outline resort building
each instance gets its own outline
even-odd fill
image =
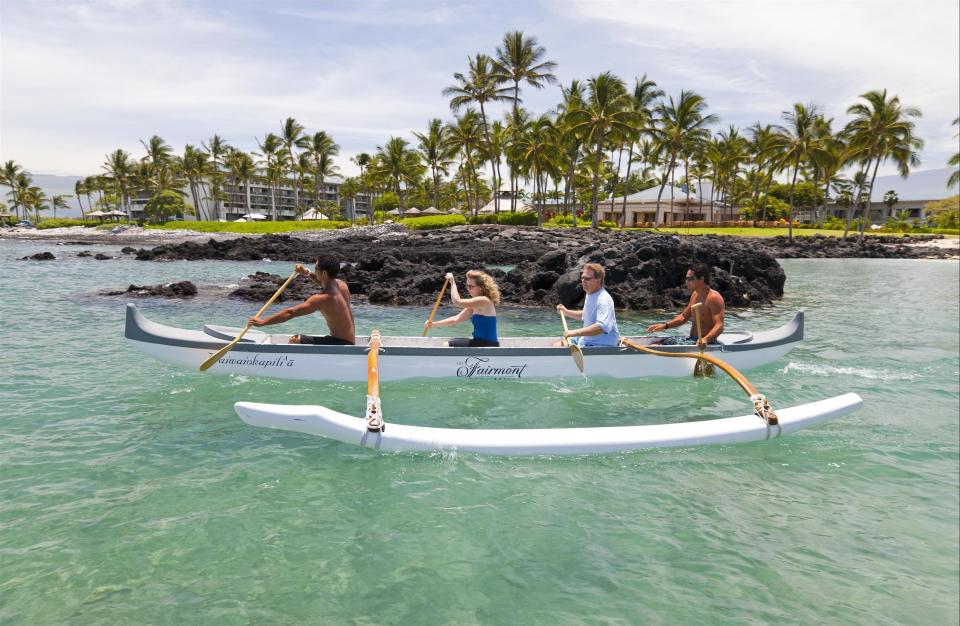
[[[312,188],[306,187],[297,193],[293,185],[283,185],[273,191],[273,199],[271,199],[271,187],[257,182],[249,183],[249,209],[247,203],[248,185],[233,183],[228,181],[223,184],[223,197],[221,201],[221,219],[234,221],[248,215],[262,215],[266,219],[274,219],[273,207],[276,206],[276,220],[285,221],[304,218],[298,215],[296,199],[298,194],[302,215],[310,215],[307,211],[313,209],[316,202]],[[342,198],[338,191],[344,180],[337,177],[325,181],[318,200],[338,203],[341,208],[341,214],[346,220],[367,215],[372,201],[372,194],[360,193],[354,198]],[[131,199],[131,218],[138,221],[144,218],[143,208],[151,196],[151,192],[142,192]],[[186,202],[192,204],[193,200],[188,189],[182,189]],[[200,219],[199,215],[176,217],[192,221]],[[205,212],[212,206],[212,201],[204,201]],[[325,215],[331,212],[322,208],[320,213]]]
[[[871,200],[873,223],[881,223],[883,215],[896,216],[906,220],[924,220],[929,216],[925,208],[925,204],[949,197],[956,194],[956,189],[951,190],[946,187],[946,182],[953,170],[949,168],[939,168],[914,172],[906,179],[896,175],[878,176],[874,184],[874,190]],[[846,208],[838,206],[834,197],[827,201],[825,215],[828,218],[832,216],[844,219],[846,215]],[[884,202],[884,197],[889,190],[897,193],[897,201],[888,209]]]
[[[665,187],[661,195],[659,185],[627,196],[624,204],[624,197],[614,197],[612,202],[608,199],[600,202],[598,206],[600,220],[613,221],[625,227],[632,227],[647,223],[654,223],[656,216],[658,195],[663,224],[668,225],[682,221],[696,221],[719,222],[737,220],[737,208],[710,200],[712,193],[712,186],[705,182],[702,186],[703,198],[697,195],[695,188],[689,188],[689,196],[686,187],[674,187],[672,201],[670,187]]]

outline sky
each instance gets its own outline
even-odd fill
[[[611,71],[631,84],[644,73],[674,98],[684,89],[702,94],[720,121],[716,128],[780,122],[780,115],[796,102],[815,103],[839,128],[849,119],[845,112],[862,92],[884,88],[923,113],[916,131],[926,142],[919,169],[942,168],[959,147],[953,120],[960,115],[960,4],[955,0],[673,0],[537,0],[441,2],[355,0],[350,2],[133,0],[0,0],[0,161],[12,159],[34,174],[87,175],[100,173],[106,154],[120,147],[138,159],[145,153],[140,141],[159,134],[180,153],[186,143],[198,146],[216,132],[237,148],[251,151],[267,132],[279,133],[283,119],[294,116],[310,132],[327,131],[342,148],[337,163],[346,176],[359,172],[349,159],[360,152],[373,152],[391,136],[412,137],[432,118],[452,119],[447,99],[441,92],[475,53],[493,54],[507,31],[520,30],[539,39],[562,84]],[[559,85],[522,90],[523,105],[537,114],[553,109],[560,99]]]

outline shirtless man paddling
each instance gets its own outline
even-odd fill
[[[685,323],[692,320],[694,314],[698,314],[703,336],[697,337],[697,323],[692,324],[689,339],[696,340],[696,345],[701,349],[705,348],[707,344],[716,342],[719,335],[723,332],[725,307],[723,298],[720,293],[709,287],[710,267],[703,263],[697,263],[688,269],[685,280],[688,287],[691,291],[690,301],[685,309],[677,316],[665,322],[655,323],[647,328],[647,332],[655,332],[680,326]],[[702,303],[701,307],[694,309],[696,303]]]
[[[294,269],[301,275],[310,277],[322,285],[323,292],[309,297],[304,302],[288,308],[264,319],[252,317],[248,320],[251,325],[259,327],[283,323],[293,318],[310,314],[319,311],[325,318],[330,334],[325,336],[293,335],[289,342],[293,344],[339,345],[355,345],[355,326],[350,303],[350,294],[347,284],[342,280],[337,278],[340,268],[339,260],[334,255],[323,255],[317,260],[315,273],[307,270],[303,265],[297,264]]]

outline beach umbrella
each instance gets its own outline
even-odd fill
[[[431,206],[421,212],[421,215],[439,215],[443,213],[437,209],[436,208]]]
[[[419,215],[422,213],[420,210],[415,207],[411,207],[411,208],[405,210],[403,214],[411,216]]]
[[[393,209],[391,210],[386,212],[387,215],[393,215],[398,216],[399,214],[399,209]]]
[[[325,220],[329,218],[323,214],[315,209],[310,209],[305,212],[301,217],[302,220]]]
[[[248,220],[266,220],[267,216],[260,213],[250,213],[242,216],[245,218]]]

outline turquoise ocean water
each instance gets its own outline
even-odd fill
[[[960,332],[960,266],[957,262],[877,260],[784,260],[788,278],[785,298],[767,309],[729,312],[728,328],[763,329],[779,326],[801,308],[807,311],[806,341],[781,361],[747,374],[780,407],[852,391],[862,394],[866,406],[850,416],[772,442],[566,458],[498,458],[467,454],[382,454],[310,436],[247,427],[232,410],[234,400],[326,405],[355,415],[363,413],[365,386],[203,375],[159,363],[132,350],[122,338],[125,298],[98,296],[99,290],[185,279],[219,293],[257,269],[285,275],[290,267],[276,263],[96,261],[76,258],[79,247],[36,242],[3,242],[0,247],[3,289],[0,399],[0,624],[473,624],[641,623],[954,624],[960,621],[958,491],[960,487]],[[749,410],[736,385],[720,377],[710,380],[629,381],[592,380],[401,382],[382,385],[386,421],[486,428],[623,425],[724,417]],[[192,301],[146,299],[138,302],[150,319],[196,329],[204,323],[240,325],[258,306],[204,295]],[[358,306],[358,331],[417,334],[428,309]],[[500,334],[556,334],[558,321],[551,311],[503,307]],[[633,333],[664,314],[621,315],[621,330]],[[323,332],[322,320],[300,320],[287,325],[308,332]],[[59,259],[41,263],[14,259],[48,249]]]

